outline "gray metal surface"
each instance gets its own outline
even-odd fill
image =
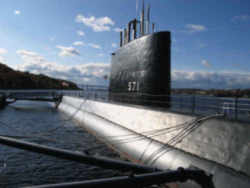
[[[153,153],[163,147],[163,145],[161,142],[144,137],[145,138],[133,142],[129,142],[121,144],[117,144],[117,141],[112,138],[117,137],[121,137],[125,135],[139,135],[137,133],[109,120],[103,118],[101,112],[99,115],[88,112],[83,109],[77,109],[73,103],[71,104],[63,102],[59,107],[62,111],[71,114],[78,110],[74,117],[82,123],[83,128],[84,128],[111,147],[116,150],[122,155],[135,162],[142,163],[149,161],[152,154]],[[207,160],[185,152],[175,148],[169,146],[165,149],[171,148],[171,150],[160,157],[158,159],[155,163],[151,164],[153,166],[162,169],[171,169],[175,170],[179,167],[189,168],[190,167],[195,167],[206,171],[214,175],[214,181],[215,187],[220,188],[233,188],[237,187],[248,188],[250,187],[250,181],[249,176],[243,175],[243,174],[225,166],[212,161]],[[181,186],[188,188],[195,187],[195,185],[189,183]],[[98,110],[97,106],[92,105],[92,110]],[[104,113],[106,109],[102,109]],[[127,116],[128,120],[131,117]]]
[[[203,122],[201,126],[184,139],[178,144],[174,146],[179,149],[200,157],[219,163],[242,173],[248,174],[250,177],[250,135],[250,125],[246,123],[242,123],[235,121],[229,121],[222,119],[210,119]],[[167,111],[154,110],[150,108],[141,108],[137,106],[130,106],[100,102],[71,97],[64,97],[63,102],[74,107],[76,110],[81,109],[105,118],[120,125],[136,132],[139,134],[143,134],[147,136],[146,132],[162,129],[179,125],[193,120],[197,116],[193,116],[176,113],[172,113]],[[162,143],[167,143],[172,136],[168,134],[161,134],[152,138]],[[124,137],[119,138],[124,140]],[[117,136],[115,140],[119,139]]]

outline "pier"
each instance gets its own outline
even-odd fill
[[[55,102],[56,104],[57,107],[58,105],[62,99],[62,94],[55,91],[50,91],[42,90],[38,91],[34,90],[25,90],[27,91],[21,90],[22,91],[14,90],[9,90],[3,91],[4,90],[0,91],[0,108],[2,108],[9,104],[13,103],[17,101],[23,100],[27,101],[31,101],[50,102]]]

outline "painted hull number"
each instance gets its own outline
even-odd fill
[[[139,91],[139,82],[134,82],[136,81],[132,82],[128,82],[128,91],[132,92],[137,91]]]

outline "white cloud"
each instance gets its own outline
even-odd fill
[[[54,41],[55,39],[55,37],[50,37],[49,39],[50,41]]]
[[[246,21],[250,20],[250,15],[238,15],[240,16],[236,16],[232,18],[232,20],[233,22]]]
[[[79,84],[88,84],[107,85],[108,81],[104,79],[104,76],[110,74],[110,64],[104,63],[87,63],[80,65],[72,66],[62,65],[58,63],[54,62],[49,62],[42,56],[34,52],[25,50],[18,50],[17,52],[21,57],[24,63],[17,66],[17,69],[24,71],[27,71],[38,74],[43,74],[54,77],[62,79],[70,80]],[[193,72],[173,70],[171,74],[172,78],[172,88],[206,88],[224,89],[249,88],[250,82],[250,73],[221,72],[205,72],[199,71]]]
[[[80,14],[76,16],[76,22],[81,23],[82,23],[87,26],[93,29],[93,31],[98,32],[106,31],[110,31],[110,26],[113,26],[115,24],[113,20],[110,18],[106,16],[104,17],[97,18],[93,16],[89,17],[86,17]]]
[[[0,48],[0,55],[2,55],[8,53],[8,51],[6,49],[2,48]]]
[[[21,11],[20,10],[16,10],[15,9],[14,14],[17,15],[21,14]]]
[[[104,75],[109,75],[110,68],[110,64],[100,63],[90,63],[74,66],[68,66],[62,65],[55,63],[50,62],[38,63],[29,63],[27,62],[23,64],[18,66],[17,69],[23,71],[28,71],[32,73],[39,74],[43,74],[57,78],[63,79],[70,80],[78,84],[82,84],[101,85],[107,85],[108,81],[104,79]]]
[[[120,28],[114,28],[113,30],[116,32],[119,32],[124,31]]]
[[[211,67],[211,64],[206,60],[202,60],[201,63],[203,65],[206,67]]]
[[[79,84],[86,84],[107,85],[108,81],[104,79],[104,75],[109,75],[110,70],[110,66],[109,64],[100,62],[96,63],[85,63],[81,65],[71,66],[66,65],[62,65],[56,62],[51,62],[47,60],[42,56],[35,52],[30,51],[26,50],[18,50],[17,53],[21,58],[24,62],[16,67],[19,70],[24,71],[28,71],[35,74],[44,74],[53,77],[61,79],[71,80],[72,81]]]
[[[102,49],[102,47],[100,45],[92,43],[89,43],[88,45],[93,48],[98,49]]]
[[[84,42],[80,41],[76,41],[72,44],[75,46],[84,46]]]
[[[116,43],[112,43],[112,47],[115,48],[117,47],[117,44]]]
[[[73,47],[67,47],[58,45],[57,48],[61,50],[59,54],[59,56],[73,56],[80,55],[80,52],[76,49]]]
[[[250,75],[249,73],[245,73],[223,72],[205,72],[199,71],[195,72],[181,71],[174,70],[172,73],[172,87],[175,88],[203,88],[208,89],[206,88],[225,89],[247,88],[249,88],[250,82]]]
[[[99,57],[103,57],[105,55],[103,53],[99,53],[98,55]]]
[[[27,50],[19,50],[15,52],[21,57],[23,61],[33,63],[37,63],[37,62],[41,63],[45,61],[45,60],[42,56],[41,57],[38,53]]]
[[[188,24],[185,26],[188,32],[191,33],[200,32],[205,31],[208,29],[206,27],[202,25]]]
[[[77,34],[80,36],[84,36],[85,34],[83,31],[79,30],[78,29]]]
[[[0,63],[6,63],[6,59],[4,57],[0,56]]]

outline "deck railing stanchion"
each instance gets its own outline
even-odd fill
[[[192,114],[195,114],[195,99],[196,99],[194,94],[192,97]]]
[[[235,120],[239,119],[238,118],[238,97],[236,97],[235,100],[234,104],[235,104],[234,110],[235,116]]]

